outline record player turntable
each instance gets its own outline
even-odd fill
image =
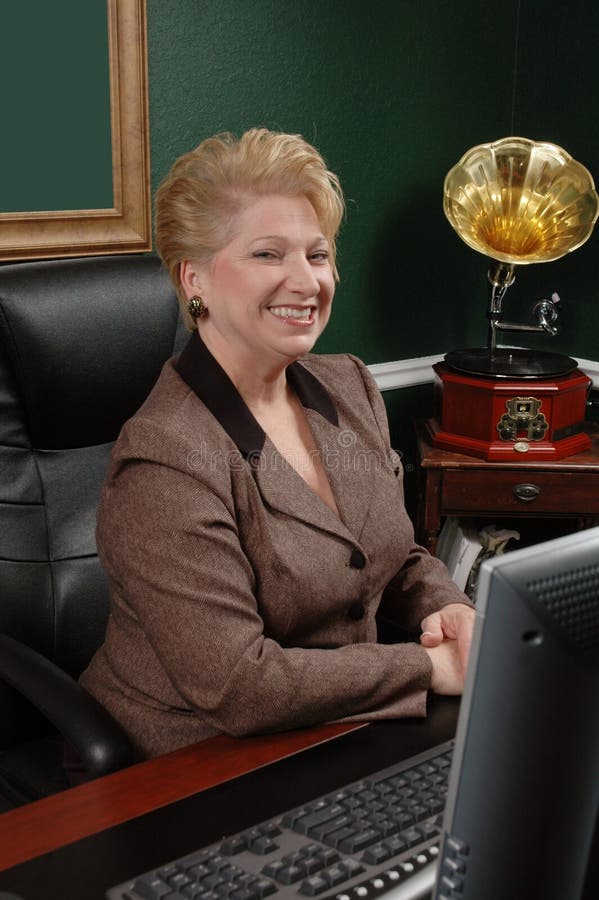
[[[433,445],[489,460],[559,459],[589,448],[590,440],[582,430],[590,379],[577,368],[577,360],[565,355],[498,344],[503,335],[519,336],[529,332],[557,334],[558,294],[534,304],[532,324],[505,321],[503,309],[504,296],[514,281],[516,266],[555,260],[580,247],[589,237],[599,213],[599,199],[590,173],[559,146],[518,137],[511,137],[470,149],[446,176],[444,186],[444,211],[453,228],[468,245],[491,259],[489,271],[488,338],[487,347],[460,349],[447,353],[442,363],[434,366],[436,381],[436,411],[433,423]]]

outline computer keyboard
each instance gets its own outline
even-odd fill
[[[136,877],[107,891],[107,900],[306,900],[374,900],[384,895],[390,900],[419,900],[433,890],[453,742],[449,742],[413,758],[387,768],[319,798]]]

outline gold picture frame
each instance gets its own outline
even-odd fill
[[[110,88],[113,208],[0,213],[0,260],[19,260],[150,251],[152,247],[148,115],[146,0],[107,0]]]

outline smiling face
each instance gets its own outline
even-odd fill
[[[247,368],[267,374],[282,368],[311,349],[328,322],[335,285],[328,242],[323,234],[313,208],[305,197],[268,195],[253,199],[233,220],[231,241],[204,266],[190,261],[181,264],[181,279],[187,295],[200,294],[209,310],[207,318],[200,321],[200,333],[207,346],[230,374]]]

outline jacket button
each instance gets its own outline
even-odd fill
[[[366,559],[364,555],[360,550],[354,549],[350,556],[350,567],[357,569],[363,569],[366,563]]]
[[[365,608],[363,604],[359,602],[355,602],[349,609],[348,613],[350,618],[356,621],[360,620],[364,617],[365,613]]]

